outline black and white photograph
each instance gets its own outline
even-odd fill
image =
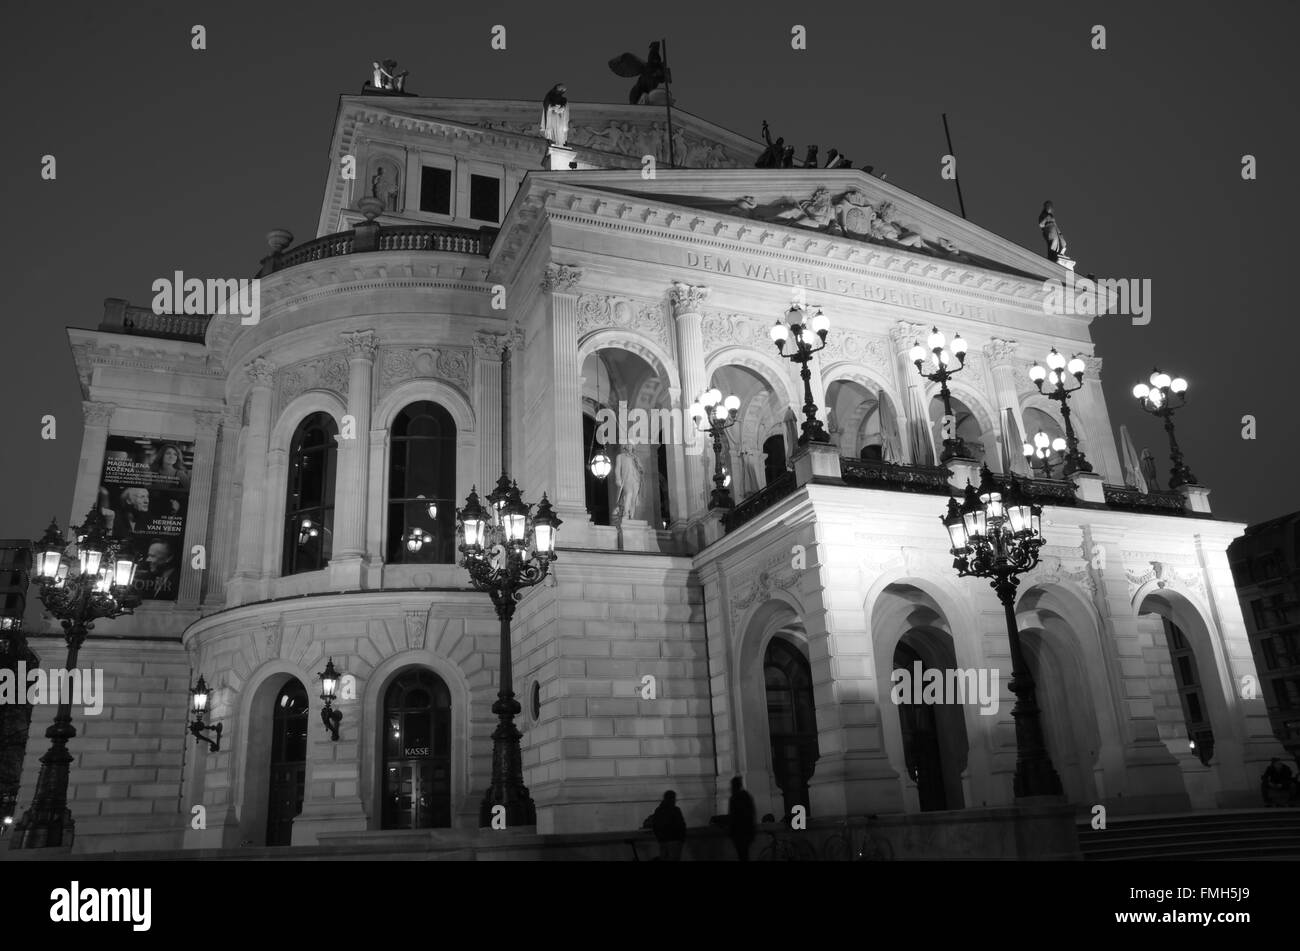
[[[1231,941],[1286,924],[1283,862],[1300,859],[1300,442],[1291,389],[1300,336],[1285,257],[1300,204],[1294,53],[1300,10],[1293,2],[679,3],[69,2],[10,10],[3,61],[18,112],[0,159],[9,233],[0,375],[0,675],[103,683],[102,710],[18,682],[0,694],[0,861],[24,891],[14,922],[183,936],[233,872],[312,915],[386,902],[387,862],[425,862],[420,893],[507,921],[516,903],[621,896],[603,911],[637,916],[662,888],[690,926],[697,913],[763,929],[813,892],[826,909],[878,903],[882,938],[947,937],[1001,902],[995,926],[1180,939],[1193,927]],[[366,936],[361,915],[334,934]],[[564,863],[536,877],[524,863]]]

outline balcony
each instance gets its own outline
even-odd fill
[[[354,229],[321,237],[289,249],[273,247],[272,254],[263,260],[258,276],[262,277],[306,263],[344,255],[377,251],[417,251],[444,252],[486,256],[499,229],[486,226],[478,229],[414,225],[388,226],[361,223]]]
[[[950,494],[949,479],[949,470],[942,466],[915,466],[845,457],[840,457],[841,471],[844,482],[850,485],[868,488],[946,495]]]
[[[110,298],[105,300],[104,316],[97,329],[113,333],[204,343],[210,315],[156,314],[150,308],[131,305],[124,299]]]

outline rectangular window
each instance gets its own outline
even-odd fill
[[[1263,630],[1268,627],[1265,617],[1262,599],[1256,599],[1251,602],[1252,612],[1255,624],[1256,630]]]
[[[421,174],[420,211],[446,215],[451,215],[452,173],[450,169],[430,166],[423,166]]]
[[[492,176],[470,174],[470,218],[477,220],[498,223],[500,214],[500,179]]]
[[[1265,663],[1266,669],[1271,670],[1275,670],[1279,667],[1277,654],[1274,644],[1274,639],[1265,637],[1261,641],[1262,651]]]

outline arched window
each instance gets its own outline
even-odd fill
[[[763,450],[766,455],[765,466],[765,484],[769,485],[786,473],[786,449],[784,437],[778,434],[770,437],[763,443]]]
[[[1180,628],[1167,618],[1162,616],[1162,620],[1170,653],[1187,731],[1190,741],[1195,744],[1194,753],[1204,765],[1208,766],[1213,756],[1214,739],[1209,719],[1209,711],[1205,708],[1203,687],[1200,683],[1196,660],[1191,646]]]
[[[456,454],[456,428],[450,412],[430,400],[410,404],[397,415],[391,428],[389,483],[389,512],[386,560],[390,563],[452,563],[454,559],[454,527]]]
[[[451,826],[451,703],[449,690],[442,679],[428,669],[414,668],[400,674],[386,691],[384,705],[382,829],[407,829]]]
[[[328,413],[318,412],[306,417],[296,429],[290,445],[286,510],[285,539],[283,549],[282,572],[284,576],[326,568],[331,557],[337,456],[336,423]]]
[[[304,799],[309,705],[307,693],[300,681],[291,678],[277,694],[272,712],[272,736],[266,842],[268,846],[291,845],[293,819],[301,813]]]
[[[583,444],[586,454],[582,460],[585,483],[587,509],[594,525],[610,525],[610,475],[599,479],[592,473],[589,465],[591,457],[596,447],[603,445],[596,440],[598,425],[596,420],[591,414],[583,413]],[[604,451],[611,461],[614,454],[609,447],[604,447]]]
[[[789,815],[795,805],[809,806],[808,783],[812,776],[819,753],[810,666],[806,658],[790,642],[775,636],[769,644],[764,658],[764,673],[773,767],[776,781],[783,794],[785,814]]]

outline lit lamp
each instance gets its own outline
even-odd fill
[[[1149,383],[1139,383],[1133,389],[1133,394],[1143,410],[1163,420],[1170,445],[1172,466],[1169,488],[1174,489],[1182,485],[1199,485],[1198,481],[1184,461],[1182,452],[1176,441],[1173,420],[1174,412],[1186,404],[1187,381],[1180,377],[1174,379],[1156,367],[1149,378]]]
[[[1078,442],[1072,425],[1069,404],[1069,396],[1083,387],[1082,381],[1086,368],[1086,362],[1077,354],[1068,360],[1053,347],[1045,359],[1046,365],[1036,364],[1029,370],[1029,377],[1040,393],[1050,399],[1060,403],[1065,430],[1066,450],[1064,456],[1063,474],[1067,477],[1077,472],[1092,472],[1092,467],[1078,447]],[[1070,388],[1066,385],[1067,374],[1074,377],[1076,385]]]
[[[1062,786],[1050,760],[1044,740],[1034,684],[1024,657],[1015,617],[1015,597],[1020,575],[1032,570],[1039,563],[1039,550],[1044,543],[1041,526],[1041,506],[1030,502],[1018,479],[1012,475],[1003,486],[996,481],[987,466],[981,466],[981,483],[978,490],[968,482],[961,502],[951,497],[946,515],[940,516],[952,542],[953,566],[960,577],[973,576],[989,580],[1004,608],[1012,660],[1012,679],[1009,686],[1016,699],[1012,714],[1016,728],[1017,760],[1014,782],[1015,797],[1062,795]]]
[[[730,508],[734,503],[729,491],[730,477],[722,463],[722,434],[736,423],[741,402],[734,393],[725,397],[717,387],[706,390],[691,406],[689,412],[699,431],[712,437],[715,468],[710,504],[711,508]]]
[[[333,704],[336,698],[339,681],[339,676],[330,658],[327,662],[325,670],[317,675],[322,685],[322,692],[320,696],[324,704],[322,711],[322,720],[333,741],[339,741],[339,725],[343,716],[341,711],[333,708]]]
[[[820,307],[810,319],[805,317],[808,305],[796,301],[786,314],[787,322],[777,321],[770,331],[770,337],[782,357],[800,365],[800,374],[805,390],[804,419],[798,443],[802,446],[811,442],[828,443],[830,439],[816,413],[817,407],[813,400],[810,382],[811,376],[809,365],[813,355],[825,348],[830,321]],[[792,336],[795,347],[794,352],[786,354],[785,348]],[[814,345],[811,338],[814,334],[819,341]]]
[[[207,741],[211,753],[219,752],[223,724],[205,725],[204,718],[210,708],[211,691],[207,686],[201,674],[191,691],[191,713],[194,718],[189,727],[189,731],[196,739],[196,744]],[[215,740],[206,734],[215,733]]]
[[[966,341],[958,334],[953,337],[950,348],[944,334],[934,327],[927,340],[928,353],[935,368],[927,373],[924,367],[927,350],[918,343],[912,347],[909,355],[919,374],[924,378],[940,385],[939,396],[943,403],[945,419],[955,419],[951,405],[951,396],[948,383],[955,375],[965,369],[965,357],[968,351]],[[939,461],[944,462],[952,458],[969,458],[969,450],[954,428],[951,436],[945,435]]]
[[[592,474],[595,478],[603,480],[609,475],[612,470],[612,464],[610,459],[603,446],[597,446],[590,460],[589,467]]]
[[[1043,472],[1046,478],[1051,479],[1053,475],[1053,468],[1054,464],[1051,457],[1054,452],[1059,455],[1067,451],[1067,441],[1061,437],[1053,438],[1043,431],[1038,431],[1033,438],[1033,443],[1023,443],[1023,453],[1031,469]]]

